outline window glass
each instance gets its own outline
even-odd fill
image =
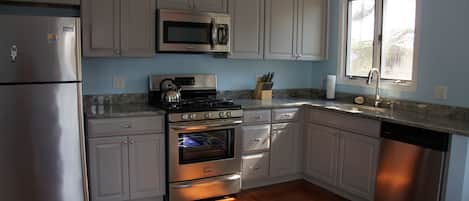
[[[375,0],[350,0],[348,7],[348,28],[347,53],[347,63],[346,76],[367,76],[369,71],[372,67],[373,59],[373,44],[374,36],[375,14]]]
[[[412,80],[413,63],[414,55],[414,42],[415,28],[416,6],[416,0],[383,0],[383,30],[381,69],[383,79],[406,80]]]

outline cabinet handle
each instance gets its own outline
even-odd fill
[[[258,142],[261,142],[262,140],[262,138],[257,138],[252,141]]]
[[[124,144],[128,144],[128,141],[125,140],[120,143]]]
[[[124,124],[120,126],[123,128],[132,128],[132,125],[130,124]]]
[[[116,49],[114,51],[115,56],[116,55],[120,55],[120,50]]]
[[[130,144],[134,144],[136,142],[134,140],[130,140]]]
[[[256,116],[255,119],[258,120],[262,119],[262,116]]]
[[[260,169],[259,167],[252,167],[250,168],[256,171]]]

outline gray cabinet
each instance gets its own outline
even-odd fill
[[[188,10],[194,10],[202,12],[213,12],[226,13],[227,11],[228,5],[228,1],[226,0],[158,0],[158,8],[161,9],[167,9]]]
[[[263,59],[264,55],[264,0],[231,0],[229,5],[232,22],[231,33],[231,52],[229,56],[230,58],[251,59]]]
[[[165,193],[165,142],[164,137],[163,116],[152,116],[150,117],[114,118],[104,119],[89,119],[87,123],[89,174],[90,181],[91,201],[120,201],[156,199],[160,200]]]
[[[128,166],[129,162],[128,147],[128,142],[127,137],[107,137],[109,138],[89,139],[88,153],[89,155],[88,162],[90,177],[91,201],[122,201],[130,199],[129,180],[129,175]]]
[[[297,33],[297,55],[299,60],[322,60],[327,59],[327,37],[328,29],[327,24],[328,6],[326,0],[298,0],[298,19],[297,26],[298,24]]]
[[[82,31],[83,35],[82,39],[83,47],[83,56],[93,57],[111,57],[120,56],[120,23],[119,19],[120,7],[120,0],[83,0],[81,12],[82,12]]]
[[[312,124],[307,124],[305,128],[305,160],[305,166],[304,168],[305,174],[330,185],[336,185],[337,181],[337,168],[339,145],[339,141],[340,131],[330,128]]]
[[[175,9],[184,10],[188,10],[193,8],[193,0],[157,0],[158,2],[158,8],[161,9]]]
[[[132,200],[144,198],[160,196],[165,194],[165,177],[164,166],[165,162],[164,149],[165,144],[164,139],[164,135],[161,134],[157,135],[152,135],[130,136],[129,139],[129,152],[130,192],[130,196]]]
[[[373,200],[377,165],[380,140],[347,132],[343,132],[340,141],[340,150],[338,176],[338,186],[346,191],[367,199],[368,200]]]
[[[195,9],[202,12],[213,12],[226,13],[228,8],[228,4],[227,0],[194,0],[194,9]]]
[[[319,60],[326,59],[327,41],[327,12],[328,8],[326,0],[266,0],[265,17],[265,48],[264,53],[266,59],[297,60]]]
[[[37,3],[41,3],[54,4],[71,5],[80,5],[80,0],[5,0],[8,2],[20,2]]]
[[[298,161],[299,151],[299,127],[297,123],[284,123],[280,124],[274,124],[272,125],[270,159],[270,176],[275,177],[279,176],[292,175],[298,173],[299,159]]]
[[[83,0],[82,4],[83,44],[83,56],[88,57],[117,57],[121,56],[136,57],[149,57],[154,55],[155,49],[155,24],[156,6],[154,0]]]
[[[276,59],[295,60],[296,58],[296,36],[296,4],[297,0],[266,0],[265,16],[265,46],[264,55],[266,59]]]
[[[155,31],[156,9],[155,0],[121,0],[121,56],[130,57],[152,57],[155,53]]]

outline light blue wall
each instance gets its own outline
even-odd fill
[[[469,107],[469,66],[469,28],[468,24],[469,14],[469,0],[421,0],[422,4],[421,29],[420,44],[418,63],[418,75],[417,88],[416,92],[408,93],[401,93],[388,91],[384,91],[385,96],[397,98],[460,106]],[[330,20],[330,61],[324,66],[321,78],[316,77],[320,72],[314,70],[313,79],[320,79],[328,74],[336,74],[337,64],[337,39],[338,17],[338,0],[330,0],[331,5]],[[433,98],[433,88],[438,85],[444,85],[448,86],[448,100],[438,100]],[[354,93],[363,93],[372,94],[373,90],[364,88],[341,85],[337,87],[338,91]]]
[[[148,76],[152,74],[209,73],[215,73],[218,77],[218,90],[227,90],[254,89],[256,76],[268,72],[276,72],[275,84],[274,88],[278,89],[297,88],[310,88],[313,84],[312,76],[313,72],[313,66],[321,65],[320,63],[287,61],[267,61],[245,60],[237,60],[222,58],[215,58],[211,55],[197,54],[159,54],[153,58],[143,59],[83,59],[84,94],[135,93],[142,93],[148,91]],[[112,80],[113,76],[125,76],[127,80],[125,89],[112,89]]]

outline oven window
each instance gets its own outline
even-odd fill
[[[210,44],[210,35],[211,31],[210,24],[206,23],[200,23],[182,22],[164,21],[164,43],[171,43],[194,44]]]
[[[179,164],[185,164],[209,161],[216,160],[232,158],[234,157],[234,129],[225,129],[223,130],[216,130],[199,132],[193,133],[189,133],[179,134]]]

